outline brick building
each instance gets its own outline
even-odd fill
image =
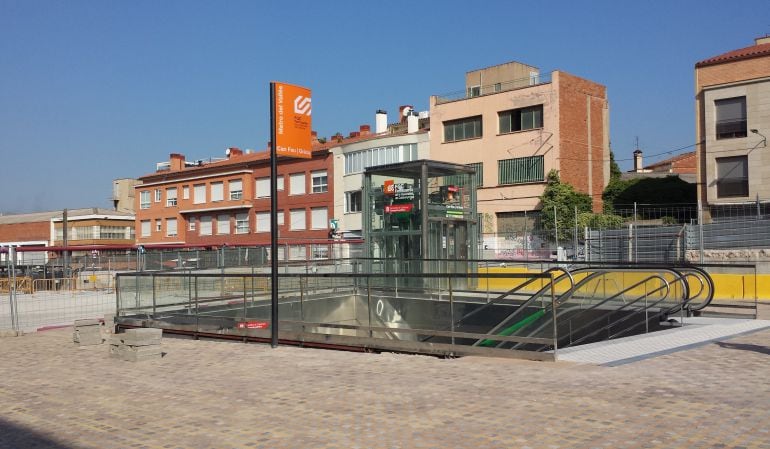
[[[697,159],[698,199],[706,208],[704,218],[708,220],[722,209],[727,210],[749,202],[770,202],[770,155],[767,149],[767,137],[770,133],[770,35],[755,39],[755,45],[727,52],[695,63],[696,113]]]
[[[431,130],[430,159],[472,165],[476,168],[481,180],[478,192],[478,210],[482,218],[482,232],[506,232],[537,215],[541,196],[546,186],[546,176],[552,168],[559,172],[562,181],[591,196],[594,211],[602,211],[602,191],[609,181],[609,109],[605,86],[559,71],[544,75],[535,67],[515,62],[499,65],[466,73],[466,90],[458,95],[432,96],[430,103]]]
[[[128,246],[134,244],[134,216],[128,213],[100,208],[67,209],[67,246],[74,256],[88,254],[102,246]],[[62,210],[0,216],[0,246],[33,247],[52,247],[59,248],[64,245],[64,215]],[[19,265],[27,263],[38,265],[46,263],[49,257],[55,257],[55,253],[49,251],[19,253]],[[88,247],[79,251],[77,247]]]
[[[229,148],[224,159],[205,161],[186,161],[183,154],[171,154],[169,162],[158,163],[156,172],[138,178],[141,183],[135,186],[136,234],[137,244],[145,245],[182,244],[208,246],[262,245],[270,243],[270,160],[268,151],[245,153],[236,148]],[[306,239],[328,239],[330,222],[332,212],[333,187],[329,181],[333,174],[332,159],[327,147],[315,142],[312,159],[278,158],[278,213],[279,239],[285,242]]]

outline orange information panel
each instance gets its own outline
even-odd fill
[[[311,90],[303,87],[278,82],[274,82],[274,105],[275,147],[277,155],[299,158],[312,158],[311,129]]]

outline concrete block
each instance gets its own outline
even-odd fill
[[[138,361],[152,359],[157,359],[162,357],[162,351],[160,345],[150,346],[132,346],[111,344],[109,354],[111,358],[116,358],[127,361]]]
[[[76,330],[73,334],[73,342],[80,346],[93,345],[99,345],[103,343],[103,339],[100,333],[82,333]]]
[[[100,326],[100,324],[99,320],[95,319],[81,319],[79,320],[75,320],[74,325],[74,327],[96,326]]]

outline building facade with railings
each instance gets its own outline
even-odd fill
[[[747,209],[748,213],[754,213],[755,205],[770,202],[770,156],[767,145],[767,138],[770,134],[770,35],[755,39],[754,45],[724,53],[695,63],[696,115],[698,198],[700,203],[705,206],[704,219],[708,221],[729,210],[733,213],[743,205],[751,205]]]
[[[468,72],[466,76],[466,89],[456,94],[430,97],[431,130],[430,151],[431,159],[471,165],[476,168],[479,183],[478,204],[482,233],[511,232],[537,215],[549,170],[558,170],[562,181],[591,196],[594,211],[602,211],[602,191],[609,181],[609,108],[606,91],[603,85],[560,71],[543,74],[535,67],[515,62]]]
[[[141,183],[135,186],[136,242],[141,245],[191,245],[205,247],[214,247],[248,245],[266,245],[270,243],[270,160],[268,151],[244,152],[236,148],[228,148],[224,159],[205,161],[187,161],[182,154],[171,154],[169,162],[158,163],[155,172],[138,178]],[[279,240],[284,242],[304,240],[328,239],[332,208],[333,186],[329,181],[333,175],[332,158],[326,146],[315,144],[311,159],[278,158],[278,212]],[[299,259],[306,256],[294,255]]]
[[[65,210],[41,212],[0,216],[0,246],[22,247],[28,251],[36,247],[45,247],[50,249],[45,251],[31,251],[19,252],[16,261],[19,265],[41,265],[49,262],[51,258],[62,255],[60,249],[65,246],[64,220]],[[134,244],[134,214],[100,208],[83,208],[81,209],[67,209],[66,214],[67,230],[66,247],[72,252],[72,256],[90,255],[101,247],[129,246]]]
[[[334,215],[337,219],[335,233],[342,238],[351,239],[363,238],[363,201],[362,190],[364,173],[367,168],[396,163],[429,158],[429,120],[426,112],[416,113],[411,106],[400,106],[399,111],[399,120],[393,123],[388,123],[387,111],[378,110],[375,115],[375,130],[373,134],[369,125],[362,125],[359,131],[351,133],[347,138],[329,147],[334,156],[334,174],[333,183],[336,187],[334,197]]]

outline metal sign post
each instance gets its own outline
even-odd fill
[[[270,142],[271,180],[270,184],[271,210],[270,216],[271,230],[270,256],[271,260],[271,346],[275,348],[278,344],[278,268],[277,171],[277,156],[282,156],[311,159],[312,155],[311,132],[311,91],[306,88],[284,83],[270,82],[270,129],[271,137]]]

